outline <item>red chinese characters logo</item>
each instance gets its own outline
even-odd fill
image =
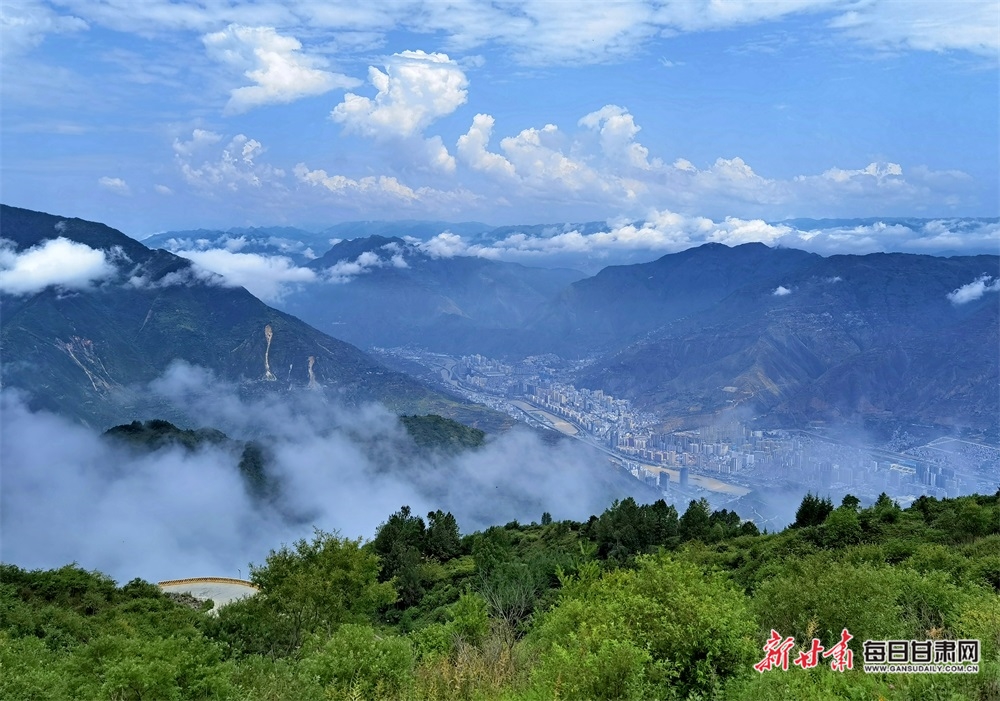
[[[777,666],[787,671],[789,666],[789,653],[794,644],[794,638],[790,637],[784,639],[776,630],[772,629],[770,638],[764,647],[765,657],[758,663],[754,667],[757,671],[762,673],[768,671]]]
[[[813,638],[809,648],[803,648],[791,663],[804,669],[810,669],[818,666],[821,659],[830,658],[830,668],[834,671],[843,671],[853,669],[853,653],[847,644],[853,637],[846,628],[842,631],[839,643],[825,650],[819,639]],[[795,639],[790,636],[786,638],[772,628],[770,637],[763,647],[766,656],[753,667],[760,673],[776,668],[787,671],[789,667],[790,650],[795,646]]]

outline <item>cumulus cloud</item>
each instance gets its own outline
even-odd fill
[[[445,231],[424,242],[414,240],[413,243],[433,258],[449,258],[464,255],[473,255],[483,257],[488,257],[489,246],[469,246],[462,237],[449,231]]]
[[[494,118],[487,114],[476,114],[467,133],[459,137],[457,144],[457,153],[465,164],[476,170],[508,178],[515,178],[515,172],[514,165],[501,154],[491,152],[487,149],[495,122]]]
[[[262,503],[249,496],[238,471],[239,448],[221,445],[190,452],[170,447],[139,455],[103,439],[91,430],[50,413],[29,411],[23,397],[6,388],[0,395],[4,420],[0,425],[0,465],[4,488],[0,494],[0,528],[3,532],[3,560],[27,568],[53,568],[75,561],[84,568],[104,571],[122,582],[139,576],[152,581],[189,576],[233,576],[250,561],[261,563],[271,548],[311,534],[313,527],[371,538],[379,524],[405,503],[419,515],[438,508],[454,512],[464,532],[515,519],[531,522],[547,510],[556,518],[583,518],[608,506],[607,486],[581,475],[606,475],[607,462],[575,441],[548,447],[532,434],[515,431],[496,439],[478,451],[453,457],[415,455],[398,418],[380,406],[343,407],[321,390],[242,399],[238,388],[216,380],[210,372],[178,362],[144,390],[162,406],[195,418],[192,427],[212,426],[238,440],[257,439],[273,457],[267,473],[280,487],[277,499]]]
[[[580,117],[577,132],[565,132],[554,124],[528,128],[500,139],[498,151],[488,149],[496,124],[491,114],[476,114],[468,131],[457,139],[457,157],[464,166],[489,176],[488,186],[494,189],[497,201],[516,198],[522,202],[574,205],[602,205],[632,216],[651,207],[718,213],[738,209],[744,215],[760,216],[778,209],[825,208],[832,212],[850,206],[882,210],[888,202],[895,207],[938,205],[954,206],[969,188],[970,177],[956,171],[940,172],[916,166],[908,179],[900,163],[874,162],[860,168],[830,168],[819,174],[777,179],[761,174],[740,156],[721,157],[703,168],[680,156],[668,166],[636,140],[641,127],[626,108],[611,104]]]
[[[125,180],[116,177],[114,178],[105,176],[98,179],[99,186],[106,190],[115,194],[126,196],[131,195],[131,190]]]
[[[772,295],[775,296],[786,296],[791,294],[792,290],[783,286],[779,286],[773,290]]]
[[[207,152],[209,148],[222,140],[222,135],[196,128],[188,141],[174,140],[173,147],[176,162],[187,183],[209,191],[220,188],[233,192],[248,187],[259,189],[264,185],[280,186],[280,181],[285,175],[284,171],[261,161],[260,156],[267,150],[259,141],[242,134],[235,135],[222,150],[221,155],[197,156]]]
[[[375,193],[399,200],[410,201],[417,199],[418,195],[416,191],[398,181],[394,176],[367,176],[356,180],[340,175],[328,175],[326,171],[321,169],[311,170],[302,162],[295,166],[294,173],[301,182],[313,185],[319,185],[336,194],[346,194],[357,192],[370,194]]]
[[[159,184],[154,184],[154,191],[158,194],[162,195],[169,196],[174,194],[172,189],[165,185]]]
[[[94,283],[112,276],[117,272],[110,256],[103,251],[59,236],[19,252],[12,242],[0,238],[0,291],[16,295],[33,294],[51,286],[69,290],[84,290],[91,287]]]
[[[947,294],[947,298],[955,305],[960,305],[980,299],[988,292],[993,292],[1000,291],[1000,278],[994,280],[992,276],[984,274],[972,282],[962,286]]]
[[[547,190],[554,188],[574,192],[587,192],[608,190],[611,185],[584,162],[566,154],[563,148],[564,137],[556,125],[547,124],[540,129],[534,128],[525,129],[515,136],[504,138],[499,144],[517,173],[529,187],[542,186]]]
[[[873,162],[858,168],[833,167],[816,174],[777,179],[758,172],[740,156],[718,158],[704,167],[680,156],[668,165],[636,140],[641,128],[627,108],[609,104],[578,119],[575,131],[565,132],[556,125],[530,126],[500,139],[496,151],[489,148],[496,124],[491,114],[477,113],[465,134],[458,137],[453,157],[439,135],[426,136],[421,129],[457,104],[456,93],[445,90],[448,78],[428,79],[429,93],[418,87],[418,77],[402,78],[375,70],[375,82],[383,81],[376,99],[361,98],[364,109],[354,112],[345,109],[351,97],[336,110],[344,123],[375,139],[377,147],[385,150],[390,162],[382,174],[334,174],[299,162],[293,169],[297,182],[336,195],[342,205],[358,209],[391,203],[440,218],[451,212],[463,217],[483,215],[471,207],[486,201],[497,207],[519,206],[523,212],[544,212],[547,217],[607,215],[608,211],[634,218],[650,210],[668,210],[717,216],[737,212],[741,220],[752,221],[778,212],[796,211],[829,217],[848,209],[863,215],[881,213],[885,208],[950,207],[975,200],[975,184],[969,176],[958,171],[934,171],[918,165],[907,171],[897,162]],[[240,133],[220,149],[224,136],[196,128],[188,140],[174,140],[175,159],[186,181],[207,192],[272,189],[287,193],[284,170],[264,162],[265,147],[256,140]],[[415,64],[417,77],[425,70],[461,71],[448,60],[422,53],[418,59],[408,58],[403,63]],[[459,166],[485,177],[463,179],[460,188],[440,189],[428,176],[458,173]],[[441,95],[447,107],[428,109]],[[394,92],[394,80],[407,87]],[[413,107],[416,98],[425,107]],[[739,231],[729,232],[734,242]]]
[[[296,266],[292,260],[284,256],[255,254],[238,252],[240,239],[230,239],[228,248],[216,248],[205,250],[176,250],[176,254],[190,260],[202,268],[221,276],[228,287],[244,287],[255,296],[266,302],[279,301],[288,291],[288,285],[314,282],[317,278],[315,272],[308,268]]]
[[[173,143],[173,149],[176,154],[183,157],[190,157],[205,147],[217,143],[223,139],[222,135],[203,129],[193,129],[191,140],[185,141],[176,138]]]
[[[367,206],[379,206],[387,203],[425,208],[439,207],[450,208],[457,205],[468,204],[479,198],[465,189],[446,191],[425,186],[413,188],[401,182],[393,175],[367,176],[356,179],[341,175],[331,175],[322,169],[310,169],[305,163],[298,163],[294,169],[294,173],[299,182],[314,187],[321,187],[338,197],[343,203],[361,209]]]
[[[356,87],[361,82],[345,75],[327,71],[325,59],[303,53],[301,44],[295,37],[279,35],[273,27],[254,27],[231,24],[226,29],[205,35],[202,40],[211,57],[239,70],[256,84],[233,89],[224,112],[228,114],[238,114],[263,105],[292,102],[303,97],[323,94],[333,89]]]
[[[347,92],[343,101],[335,107],[331,114],[333,120],[342,124],[349,131],[372,137],[398,136],[407,137],[418,134],[440,117],[450,114],[466,101],[468,81],[460,66],[445,54],[420,51],[404,51],[387,58],[384,72],[373,66],[369,68],[369,81],[377,91],[374,99]]]
[[[579,121],[580,125],[599,132],[602,151],[609,158],[630,167],[649,170],[652,166],[648,159],[648,149],[635,141],[635,137],[641,129],[634,121],[633,116],[626,110],[616,105],[607,105],[601,109],[584,116]]]
[[[453,173],[456,169],[456,159],[449,153],[440,136],[434,136],[423,141],[424,160],[432,169],[448,173]]]
[[[450,114],[466,101],[468,81],[461,67],[445,54],[419,51],[403,51],[386,59],[385,73],[373,66],[369,68],[369,79],[377,92],[373,99],[349,92],[330,114],[333,120],[344,125],[345,131],[376,139],[394,160],[401,161],[407,166],[418,163],[418,168],[447,173],[455,172],[456,162],[439,135],[424,138],[424,130],[440,117]]]

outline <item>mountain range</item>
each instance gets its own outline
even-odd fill
[[[871,421],[928,423],[996,432],[1000,413],[1000,306],[997,295],[1000,257],[992,255],[946,257],[897,253],[829,256],[754,243],[731,247],[713,242],[640,264],[608,266],[592,277],[575,270],[538,268],[477,257],[436,253],[412,234],[440,229],[442,223],[404,223],[394,237],[392,226],[380,222],[372,236],[336,241],[324,251],[318,234],[311,234],[317,247],[298,260],[322,281],[291,288],[274,311],[239,288],[223,287],[183,259],[144,246],[102,226],[4,208],[2,235],[22,249],[51,235],[56,224],[75,239],[106,251],[122,250],[117,276],[85,295],[49,289],[31,297],[4,298],[3,343],[20,362],[4,364],[4,385],[49,377],[46,387],[68,387],[65,378],[86,369],[89,383],[57,401],[93,407],[160,372],[168,355],[187,358],[249,385],[264,383],[265,325],[272,329],[271,374],[290,385],[309,386],[308,357],[314,357],[314,380],[347,395],[380,397],[414,413],[429,410],[456,418],[464,410],[400,373],[393,373],[340,338],[363,347],[412,345],[452,355],[478,353],[512,359],[549,352],[590,361],[573,382],[627,399],[680,425],[702,423],[732,408],[768,423],[800,427],[811,422]],[[222,246],[235,237],[272,253],[287,241],[309,242],[291,229],[235,230],[228,232],[186,232],[203,247]],[[97,299],[102,308],[114,307],[112,329],[83,328]],[[352,223],[340,233],[365,231],[364,223]],[[190,284],[172,286],[164,281],[186,276]],[[128,328],[132,339],[109,338]]]
[[[243,393],[315,389],[347,402],[379,401],[399,413],[438,414],[492,431],[511,424],[507,417],[433,390],[410,377],[391,370],[356,347],[314,329],[297,318],[267,306],[244,289],[224,286],[221,279],[166,251],[150,249],[118,231],[97,223],[4,206],[0,210],[0,237],[6,241],[5,257],[11,259],[58,239],[84,245],[103,258],[102,275],[86,288],[39,284],[38,289],[15,289],[0,285],[3,310],[0,333],[3,354],[0,375],[3,387],[18,387],[29,395],[30,406],[58,412],[99,428],[146,417],[181,418],[147,391],[148,385],[178,360],[210,370],[220,380],[237,384]],[[68,258],[48,265],[72,263]],[[87,248],[73,250],[76,257]]]
[[[1000,306],[996,292],[984,290],[1000,268],[997,256],[938,257],[902,254],[821,257],[771,249],[746,251],[749,258],[765,253],[759,264],[775,273],[746,275],[741,286],[712,304],[695,309],[647,332],[643,338],[600,359],[577,377],[579,384],[631,398],[639,405],[689,422],[707,418],[726,408],[745,407],[750,415],[766,417],[773,424],[800,426],[812,421],[895,421],[974,427],[996,434],[999,417]],[[984,292],[960,295],[957,290],[976,290],[978,280]],[[726,256],[759,246],[751,244],[733,249]],[[777,273],[782,263],[796,263]]]
[[[373,236],[339,242],[307,265],[321,275],[353,270],[342,284],[302,286],[279,303],[319,328],[366,347],[412,345],[450,354],[478,353],[512,359],[544,353],[595,360],[574,379],[576,384],[628,399],[679,424],[703,423],[723,410],[736,408],[767,423],[797,426],[819,421],[916,422],[997,431],[1000,306],[994,280],[1000,277],[1000,257],[993,255],[943,257],[902,253],[828,256],[754,243],[730,247],[712,242],[645,263],[608,267],[589,277],[575,271],[534,268],[469,256],[435,257],[417,243],[396,237]],[[982,286],[980,295],[960,295],[957,291],[975,289]]]
[[[451,353],[473,353],[504,348],[507,335],[521,332],[537,315],[539,308],[571,283],[586,276],[579,271],[564,269],[544,269],[468,256],[437,257],[397,237],[373,236],[341,242],[307,265],[321,275],[330,270],[364,268],[340,284],[299,288],[281,300],[282,307],[328,332],[363,347],[413,344]]]

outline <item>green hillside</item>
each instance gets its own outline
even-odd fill
[[[884,496],[864,509],[850,496],[838,507],[811,494],[802,502],[795,525],[779,533],[761,535],[730,512],[709,512],[706,503],[692,502],[683,515],[661,502],[643,507],[628,499],[585,522],[512,523],[462,537],[451,513],[414,514],[406,507],[391,515],[367,544],[326,533],[277,549],[250,571],[259,595],[223,608],[217,618],[175,602],[141,579],[119,586],[105,576],[68,565],[58,570],[27,572],[11,564],[0,565],[0,697],[14,699],[373,699],[765,699],[996,699],[1000,694],[1000,494],[944,500],[922,497],[905,511]],[[863,671],[864,641],[918,640],[947,649],[948,641],[979,640],[979,672],[970,674],[894,674]],[[788,669],[766,665],[764,647],[773,631],[785,641]],[[837,655],[808,659],[813,645],[852,656],[850,668],[833,671]],[[838,648],[845,630],[852,638]]]
[[[1,368],[3,386],[25,389],[33,408],[48,409],[102,429],[143,416],[158,416],[176,420],[191,420],[145,389],[177,360],[210,370],[218,380],[234,384],[243,395],[311,389],[348,404],[377,400],[398,413],[439,414],[492,431],[510,424],[505,416],[437,392],[403,374],[391,370],[353,346],[322,333],[294,317],[271,308],[242,288],[225,287],[193,268],[190,262],[161,250],[152,251],[122,233],[101,224],[4,206],[0,210],[0,237],[16,242],[19,252],[59,235],[101,250],[115,263],[115,274],[87,291],[68,293],[52,286],[29,295],[3,295],[4,314],[0,322],[0,342],[4,350]]]

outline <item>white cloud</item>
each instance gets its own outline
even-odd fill
[[[935,0],[909,0],[902,2],[883,1],[863,4],[836,17],[830,24],[850,36],[880,48],[921,50],[939,52],[951,50],[962,50],[995,58],[1000,47],[1000,5],[990,0],[953,0],[949,2],[939,2]]]
[[[325,269],[324,276],[327,281],[335,283],[346,283],[358,275],[368,272],[372,269],[389,265],[396,267],[407,267],[401,256],[397,254],[388,260],[380,258],[377,253],[370,251],[365,251],[354,260],[342,260]]]
[[[238,114],[263,105],[292,102],[303,97],[323,94],[333,89],[356,87],[361,82],[348,76],[324,70],[327,66],[325,59],[303,53],[301,44],[295,37],[279,35],[273,27],[253,27],[231,24],[226,29],[205,35],[202,39],[210,57],[240,70],[256,84],[233,89],[225,110],[226,114]]]
[[[773,290],[772,295],[775,296],[786,296],[791,294],[792,290],[783,286],[779,286]]]
[[[654,165],[661,166],[659,162],[651,164],[648,159],[648,149],[635,141],[635,137],[642,128],[635,124],[633,116],[626,110],[616,105],[607,105],[601,109],[585,116],[579,120],[579,125],[599,132],[602,151],[609,158],[630,167],[649,171]]]
[[[403,51],[386,59],[385,73],[373,66],[369,68],[369,80],[377,92],[373,99],[350,93],[332,110],[331,117],[350,131],[376,138],[390,136],[410,137],[422,133],[424,129],[440,117],[450,114],[466,101],[468,81],[462,69],[445,54],[419,51]]]
[[[45,4],[29,0],[5,0],[0,6],[0,55],[7,57],[11,55],[25,53],[38,46],[48,34],[61,34],[82,31],[89,29],[87,22],[76,16],[58,14]]]
[[[115,178],[104,176],[97,180],[100,187],[110,192],[120,195],[127,196],[131,195],[131,191],[126,181],[120,178]]]
[[[453,173],[456,169],[456,160],[448,151],[443,142],[440,136],[435,136],[423,141],[423,147],[425,151],[425,158],[432,168],[447,173]]]
[[[476,202],[490,202],[494,208],[519,206],[528,216],[552,218],[603,217],[611,213],[633,217],[654,209],[722,216],[735,212],[741,220],[755,221],[781,213],[837,216],[846,210],[863,217],[881,214],[888,208],[898,211],[932,209],[948,211],[964,204],[976,204],[976,181],[960,171],[934,171],[919,165],[905,170],[897,161],[873,162],[859,168],[832,167],[817,174],[770,178],[739,156],[721,157],[703,168],[680,156],[668,165],[635,139],[641,128],[627,108],[609,104],[578,119],[576,131],[565,132],[554,124],[527,128],[500,139],[497,151],[488,150],[496,124],[491,114],[476,114],[466,133],[456,139],[454,157],[439,136],[425,137],[421,129],[432,120],[428,111],[414,110],[404,121],[379,132],[381,121],[407,101],[387,97],[384,106],[364,98],[371,109],[357,125],[385,151],[388,161],[382,175],[333,174],[298,163],[293,172],[299,182],[337,194],[344,205],[357,209],[399,203],[439,218],[451,215],[482,217],[484,212],[466,209]],[[273,188],[286,193],[285,171],[262,162],[263,145],[244,135],[237,135],[221,152],[211,149],[224,138],[208,130],[194,130],[189,140],[173,142],[176,159],[186,180],[208,191]],[[436,174],[460,175],[481,174],[486,177],[464,177],[460,188],[437,188]],[[744,226],[724,229],[734,242],[742,233],[757,236]],[[450,64],[421,59],[415,63],[446,67]],[[779,238],[785,234],[767,230],[762,235]],[[388,86],[380,95],[393,94]]]
[[[476,114],[467,133],[459,137],[457,144],[457,153],[464,163],[476,170],[508,178],[516,178],[514,165],[499,153],[488,152],[487,148],[495,122],[494,118],[487,114]]]
[[[13,243],[0,239],[0,291],[14,295],[33,294],[51,286],[74,290],[82,290],[91,287],[93,283],[115,275],[116,269],[105,252],[63,237],[58,237],[44,242],[20,252],[15,249]]]
[[[209,190],[221,188],[234,192],[248,186],[259,189],[266,184],[277,186],[285,175],[283,170],[262,162],[258,159],[266,150],[260,142],[240,133],[233,137],[217,158],[213,155],[199,165],[195,165],[195,154],[206,151],[208,147],[221,141],[222,137],[215,133],[197,129],[192,132],[192,140],[185,142],[175,139],[173,146],[175,157],[182,174],[188,183]]]
[[[529,187],[554,187],[572,192],[587,191],[603,191],[609,189],[610,184],[584,162],[566,155],[563,151],[563,136],[556,125],[548,124],[541,129],[533,128],[524,129],[514,137],[506,137],[501,141],[500,146],[517,173]]]
[[[936,220],[913,226],[879,223],[868,225],[804,230],[785,224],[730,217],[715,221],[707,217],[686,215],[666,210],[653,210],[642,220],[612,222],[602,229],[567,227],[542,234],[513,231],[502,239],[486,243],[470,241],[455,233],[445,232],[425,242],[412,242],[431,256],[440,257],[465,255],[508,260],[536,260],[550,256],[574,256],[570,260],[616,257],[634,259],[631,254],[644,252],[654,255],[679,251],[711,242],[733,246],[754,242],[807,250],[827,255],[839,253],[867,253],[880,251],[937,252],[950,248],[975,252],[1000,249],[1000,223],[988,220]],[[837,277],[826,282],[840,282]]]
[[[418,194],[413,189],[399,182],[395,177],[387,176],[367,176],[356,180],[340,175],[328,175],[326,171],[321,169],[311,170],[303,163],[299,163],[295,167],[293,172],[300,181],[314,186],[319,185],[336,194],[345,195],[353,192],[383,195],[391,199],[410,201],[417,200]]]
[[[479,255],[483,249],[471,250],[462,237],[451,232],[445,231],[424,242],[415,242],[424,252],[435,258],[449,258],[462,255]]]
[[[958,305],[977,300],[983,297],[985,293],[1000,291],[1000,278],[993,280],[992,276],[984,274],[972,282],[956,289],[946,296],[953,304]]]
[[[222,276],[227,286],[236,287],[244,287],[254,295],[266,302],[278,301],[286,293],[288,284],[313,282],[318,278],[313,270],[296,266],[292,260],[283,256],[272,256],[238,252],[219,248],[206,250],[177,250],[176,254],[190,260],[202,268]]]
[[[966,51],[995,58],[1000,42],[996,0],[866,0],[787,0],[780,2],[741,0],[689,2],[685,0],[607,0],[597,3],[575,3],[523,0],[492,4],[473,0],[403,0],[396,2],[317,2],[310,0],[250,3],[206,3],[193,0],[60,0],[78,17],[61,17],[48,10],[21,32],[22,43],[37,43],[45,32],[74,30],[88,23],[145,35],[167,31],[210,32],[228,24],[306,29],[327,32],[337,46],[377,47],[394,30],[441,36],[442,44],[462,54],[488,45],[505,49],[520,63],[532,65],[601,63],[640,53],[649,42],[678,33],[695,33],[777,21],[794,15],[806,17],[815,25],[825,25],[851,39],[880,48],[928,51]],[[38,8],[38,3],[16,3]]]
[[[221,276],[211,271],[196,265],[190,265],[181,269],[166,274],[154,280],[148,276],[142,266],[134,270],[125,285],[138,289],[160,289],[175,286],[186,286],[202,284],[216,286],[226,286],[226,280]]]
[[[343,202],[359,209],[372,206],[384,206],[388,204],[399,206],[412,206],[427,210],[435,208],[443,208],[447,211],[455,207],[471,204],[478,199],[476,195],[464,189],[446,191],[424,186],[415,188],[408,186],[392,176],[383,175],[375,176],[367,176],[356,179],[341,175],[329,175],[325,170],[319,169],[311,170],[302,162],[294,167],[294,173],[299,182],[314,187],[321,187],[339,197]]]
[[[678,171],[691,175],[691,186],[685,191],[690,195],[703,195],[722,196],[747,202],[773,204],[787,201],[788,197],[783,186],[779,182],[759,175],[740,156],[730,159],[718,158],[712,166],[704,170],[682,168]]]
[[[154,184],[154,190],[155,192],[162,195],[169,196],[174,194],[172,189],[165,185],[159,184]]]
[[[681,156],[668,166],[635,139],[641,128],[625,107],[607,105],[578,119],[579,132],[567,134],[553,124],[528,128],[500,140],[499,153],[487,149],[496,124],[489,114],[476,114],[468,131],[457,140],[457,157],[463,165],[497,179],[495,198],[517,195],[524,201],[562,204],[599,204],[632,216],[648,208],[719,212],[739,211],[742,216],[760,216],[777,210],[840,211],[853,204],[869,211],[888,202],[900,207],[942,204],[951,207],[956,197],[962,197],[971,179],[959,172],[933,172],[917,166],[913,180],[907,180],[899,163],[873,163],[858,169],[831,168],[821,174],[775,179],[759,173],[741,157],[719,158],[703,169]],[[518,187],[511,191],[512,180]]]
[[[881,163],[873,162],[864,168],[855,170],[846,170],[838,168],[832,168],[823,173],[822,177],[837,183],[857,182],[859,179],[872,178],[880,182],[888,178],[903,175],[901,165],[894,163]]]
[[[173,149],[175,153],[181,156],[188,157],[207,146],[217,143],[223,139],[222,135],[207,130],[199,129],[194,129],[192,133],[192,138],[188,141],[182,141],[176,138],[173,143]]]

